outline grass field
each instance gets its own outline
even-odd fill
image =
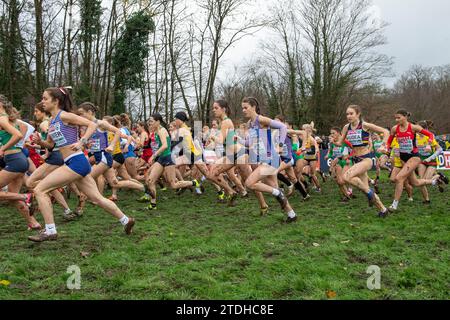
[[[240,199],[236,208],[230,208],[216,202],[212,187],[207,185],[207,194],[198,198],[187,191],[181,198],[168,191],[159,193],[161,199],[156,212],[145,211],[142,204],[137,203],[138,193],[119,192],[120,199],[119,206],[129,215],[138,219],[133,236],[125,236],[119,223],[103,211],[89,204],[84,216],[76,222],[62,223],[62,209],[56,205],[55,214],[60,237],[58,241],[35,244],[28,241],[23,221],[15,211],[2,203],[0,209],[0,280],[8,280],[0,283],[0,299],[328,299],[327,291],[336,293],[335,299],[448,299],[450,291],[449,245],[450,239],[449,188],[443,195],[435,189],[431,190],[432,206],[425,207],[417,190],[413,204],[403,200],[400,205],[401,211],[385,219],[378,219],[375,209],[369,209],[365,195],[357,193],[358,198],[347,205],[341,205],[335,184],[327,182],[322,195],[314,194],[310,202],[302,203],[297,195],[290,200],[301,218],[296,224],[286,225],[281,222],[284,217],[275,201],[270,199],[270,215],[260,218],[256,198]],[[75,264],[81,269],[81,289],[72,291],[66,288],[67,268]],[[367,269],[372,264],[381,268],[381,289],[372,291],[367,288]],[[383,179],[381,197],[385,204],[391,204],[392,186]]]

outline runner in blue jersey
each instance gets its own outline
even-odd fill
[[[131,234],[135,221],[133,218],[129,218],[117,207],[115,203],[103,197],[98,190],[94,180],[90,174],[91,168],[87,158],[81,150],[87,143],[89,138],[93,135],[97,128],[97,124],[71,112],[73,104],[71,96],[67,89],[59,87],[60,88],[49,88],[45,90],[42,97],[42,101],[45,111],[51,115],[51,121],[49,127],[47,141],[39,141],[42,147],[49,148],[58,147],[64,159],[65,165],[58,168],[40,181],[34,190],[38,204],[46,225],[44,230],[35,236],[28,237],[30,241],[39,242],[51,240],[57,240],[58,237],[53,215],[53,210],[49,195],[52,190],[62,187],[74,182],[78,189],[83,193],[96,205],[104,209],[119,220],[123,226],[126,234]],[[79,139],[79,126],[83,126],[87,128],[83,137]]]

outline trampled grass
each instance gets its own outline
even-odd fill
[[[275,201],[270,199],[270,215],[260,218],[256,198],[239,199],[237,207],[231,208],[216,203],[216,197],[211,186],[207,186],[207,193],[200,197],[186,193],[180,197],[171,191],[159,192],[160,199],[157,211],[144,211],[144,204],[136,203],[139,193],[121,192],[119,206],[129,215],[138,219],[133,236],[125,236],[119,223],[99,208],[88,203],[84,217],[69,223],[62,222],[62,209],[55,205],[55,216],[60,237],[58,241],[35,244],[28,241],[23,221],[16,211],[2,203],[0,209],[0,280],[6,280],[10,283],[0,284],[0,299],[327,299],[326,291],[336,291],[336,299],[448,299],[450,295],[449,245],[450,241],[449,188],[442,194],[432,188],[432,206],[423,206],[420,193],[416,189],[414,203],[408,203],[405,197],[400,205],[400,211],[386,219],[379,219],[374,208],[368,208],[366,197],[360,193],[350,204],[340,204],[336,186],[330,181],[325,184],[323,194],[314,194],[312,199],[304,204],[297,194],[290,199],[300,218],[296,224],[288,225],[281,223],[284,217]],[[66,285],[69,275],[66,268],[75,264],[81,269],[81,290],[69,290]],[[377,265],[381,270],[381,290],[367,289],[367,267]],[[392,187],[384,178],[381,197],[385,204],[391,204]],[[70,202],[73,208],[76,202],[71,198]]]

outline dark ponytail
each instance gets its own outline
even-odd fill
[[[165,128],[167,130],[168,130],[167,125],[163,119],[162,115],[158,113],[156,113],[152,115],[152,117],[155,121],[159,121],[161,126]]]
[[[255,108],[256,113],[259,115],[261,114],[260,105],[257,99],[253,97],[247,97],[242,100],[242,103],[246,103]]]
[[[213,102],[217,104],[221,107],[220,108],[224,110],[226,115],[229,116],[231,114],[231,110],[227,101],[223,99],[218,99],[220,100],[216,100]]]
[[[58,105],[61,110],[68,112],[72,112],[74,105],[70,92],[65,88],[63,87],[50,87],[44,91],[48,92],[50,96],[58,101]]]

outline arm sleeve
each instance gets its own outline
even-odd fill
[[[434,139],[434,134],[427,130],[424,129],[420,131],[420,133],[426,136],[431,140],[429,141],[433,141],[435,138]]]
[[[389,151],[391,148],[392,143],[394,138],[396,137],[391,134],[389,137],[388,141],[387,142],[387,147]]]
[[[280,122],[279,121],[271,120],[270,123],[270,127],[275,129],[279,129],[280,130],[280,134],[279,138],[281,139],[278,141],[284,143],[285,140],[287,135],[287,126]]]

